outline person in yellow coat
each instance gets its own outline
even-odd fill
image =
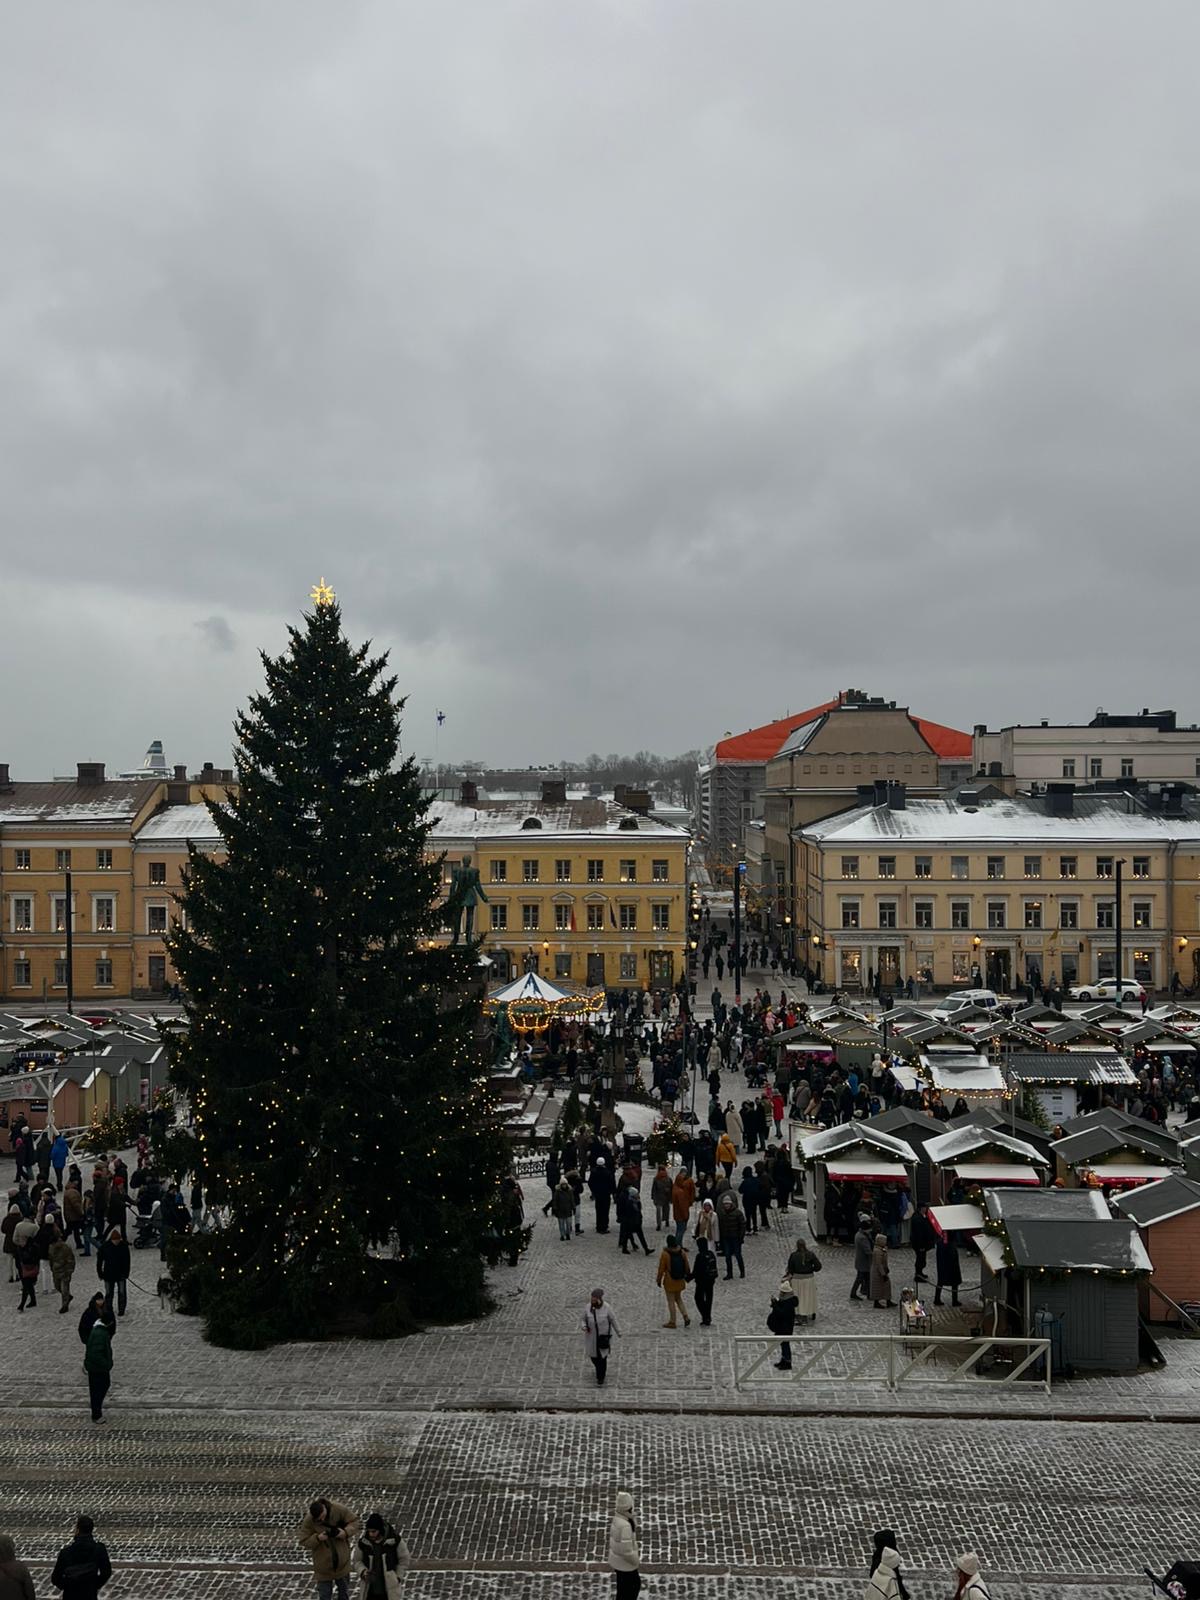
[[[737,1157],[736,1148],[727,1131],[721,1133],[716,1148],[716,1159],[723,1166],[726,1178],[731,1178]]]
[[[687,1253],[673,1237],[668,1236],[665,1247],[660,1256],[656,1282],[663,1288],[666,1298],[669,1317],[663,1327],[677,1328],[677,1313],[682,1316],[685,1327],[690,1326],[690,1319],[683,1303],[682,1296],[690,1275],[690,1269]]]

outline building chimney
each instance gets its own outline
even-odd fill
[[[974,733],[976,737],[986,735],[987,731],[987,724],[974,724]]]
[[[78,762],[77,767],[77,782],[81,785],[91,785],[105,783],[105,764],[94,762]]]
[[[627,788],[626,784],[614,784],[613,795],[614,801],[619,805],[624,805]]]
[[[460,803],[464,806],[475,806],[478,801],[478,788],[474,781],[464,779],[461,784],[460,793]]]
[[[906,810],[906,786],[903,782],[889,781],[887,788],[887,803],[889,810]]]
[[[556,779],[543,779],[541,783],[541,799],[543,804],[566,804],[566,779],[558,778]]]
[[[0,763],[0,791],[10,791],[12,787],[9,770],[9,763]]]
[[[643,816],[648,815],[651,808],[651,799],[648,789],[626,788],[622,804],[629,810]]]
[[[1046,787],[1047,810],[1050,815],[1067,816],[1074,814],[1074,785],[1050,782]]]
[[[186,764],[176,764],[173,770],[175,782],[187,782],[187,769]]]

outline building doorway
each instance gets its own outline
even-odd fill
[[[500,983],[510,982],[511,966],[509,951],[501,949],[489,952],[492,963],[491,980]]]
[[[840,987],[847,989],[861,989],[862,981],[861,949],[855,948],[844,948],[839,951],[840,963]]]
[[[586,979],[588,987],[605,987],[605,964],[603,952],[589,952],[587,956],[587,974]]]
[[[1065,990],[1078,983],[1078,957],[1074,954],[1063,954],[1062,959],[1062,985]]]
[[[149,988],[156,993],[164,991],[167,987],[166,978],[166,956],[153,954],[148,957],[148,976]]]
[[[1000,993],[1009,991],[1011,987],[1011,952],[1005,946],[987,951],[985,964],[987,979],[986,986]]]
[[[656,989],[671,989],[673,982],[673,954],[668,951],[650,951],[649,956],[649,969],[651,988]]]
[[[896,946],[880,946],[878,950],[878,962],[877,981],[881,990],[886,991],[894,990],[900,982],[900,948]]]

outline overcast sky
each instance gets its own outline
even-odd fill
[[[1197,568],[1200,12],[1193,0],[1002,4],[689,0],[442,1],[110,4],[10,6],[0,23],[0,510],[3,545],[3,749],[17,777],[43,776],[87,757],[134,765],[153,736],[175,761],[227,760],[231,721],[320,575],[337,587],[349,633],[388,646],[408,702],[405,747],[432,756],[435,710],[446,711],[440,756],[523,763],[646,747],[670,754],[814,703],[852,684],[959,727],[1171,704],[1189,721],[1200,713],[1192,660]]]

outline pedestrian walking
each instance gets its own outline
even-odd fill
[[[708,1239],[702,1236],[697,1238],[697,1252],[693,1266],[694,1300],[703,1326],[711,1326],[714,1288],[718,1273],[717,1260],[710,1247]]]
[[[71,1283],[76,1263],[76,1257],[71,1245],[64,1237],[61,1229],[55,1226],[53,1239],[50,1244],[48,1257],[54,1289],[61,1296],[60,1315],[68,1311],[72,1299]]]
[[[14,1240],[14,1231],[21,1221],[23,1215],[20,1207],[12,1197],[17,1192],[13,1189],[10,1193],[10,1202],[8,1211],[0,1225],[0,1234],[3,1240],[3,1253],[9,1258],[9,1283],[17,1281],[19,1276],[17,1246]]]
[[[864,1592],[864,1600],[910,1600],[910,1596],[903,1582],[895,1532],[890,1529],[876,1531],[868,1584]]]
[[[349,1578],[353,1541],[359,1530],[358,1518],[347,1507],[322,1496],[311,1503],[299,1529],[298,1542],[310,1552],[319,1600],[332,1600],[336,1590],[337,1600],[349,1600]]]
[[[400,1574],[411,1566],[411,1554],[405,1542],[393,1526],[376,1512],[366,1518],[363,1535],[358,1542],[358,1555],[360,1566],[360,1600],[398,1600],[402,1593]]]
[[[742,1118],[731,1099],[727,1103],[725,1114],[726,1132],[735,1149],[735,1155],[740,1151],[744,1143],[745,1135],[745,1130]]]
[[[614,1515],[610,1526],[608,1546],[608,1563],[614,1574],[616,1600],[636,1600],[641,1588],[639,1547],[632,1498],[627,1491],[619,1491],[616,1497]]]
[[[86,1346],[91,1329],[97,1320],[104,1320],[109,1329],[110,1337],[115,1333],[116,1328],[115,1315],[107,1305],[103,1292],[96,1291],[81,1315],[78,1327],[80,1342]]]
[[[860,1214],[858,1221],[858,1228],[854,1240],[854,1256],[855,1278],[849,1296],[850,1300],[857,1300],[867,1295],[870,1285],[870,1276],[874,1246],[872,1234],[869,1230],[869,1217]]]
[[[575,1195],[565,1174],[558,1182],[551,1196],[551,1210],[558,1223],[560,1241],[569,1241],[572,1236],[572,1221],[575,1210]]]
[[[104,1422],[103,1404],[110,1387],[113,1362],[111,1336],[107,1323],[102,1316],[93,1322],[87,1337],[83,1365],[88,1378],[91,1415],[94,1424]]]
[[[875,1237],[870,1270],[870,1296],[876,1309],[895,1307],[896,1303],[891,1297],[891,1289],[887,1239],[885,1234],[879,1233]]]
[[[90,1516],[82,1515],[76,1520],[71,1541],[59,1551],[50,1579],[51,1584],[62,1591],[62,1600],[96,1600],[100,1590],[111,1578],[112,1568],[106,1546],[94,1538],[94,1522]]]
[[[662,1326],[673,1329],[677,1327],[677,1313],[682,1316],[685,1328],[691,1324],[681,1297],[691,1276],[690,1263],[686,1252],[675,1238],[668,1236],[665,1247],[659,1258],[656,1281],[663,1289],[667,1301],[668,1319]]]
[[[8,1535],[0,1535],[0,1600],[36,1600],[32,1577],[24,1563],[16,1559],[16,1550],[14,1540]]]
[[[612,1173],[604,1156],[598,1156],[587,1181],[595,1203],[596,1232],[603,1234],[609,1232],[609,1215],[615,1187]]]
[[[717,1244],[719,1233],[718,1221],[715,1209],[711,1199],[705,1199],[702,1203],[694,1234],[696,1241],[704,1239],[715,1249]]]
[[[946,1239],[939,1239],[936,1248],[936,1279],[934,1303],[939,1306],[943,1304],[942,1295],[944,1287],[951,1289],[952,1305],[959,1306],[959,1289],[962,1279],[961,1265],[955,1236],[952,1232]]]
[[[769,1330],[781,1337],[780,1358],[774,1365],[781,1370],[788,1370],[792,1367],[791,1350],[789,1340],[794,1331],[797,1297],[790,1277],[785,1275],[772,1299],[767,1321]]]
[[[640,1243],[644,1253],[647,1257],[651,1252],[644,1235],[641,1199],[637,1188],[630,1184],[618,1193],[618,1199],[620,1210],[620,1240],[622,1253],[628,1253],[628,1246]]]
[[[62,1194],[64,1186],[64,1174],[69,1154],[69,1148],[67,1138],[60,1132],[56,1132],[51,1147],[51,1163],[54,1172],[57,1191]]]
[[[651,1185],[651,1199],[655,1207],[656,1231],[660,1231],[670,1223],[672,1182],[665,1164],[660,1164]]]
[[[41,1254],[35,1239],[29,1239],[18,1246],[17,1260],[22,1293],[18,1311],[23,1312],[27,1307],[36,1308],[37,1302],[36,1290],[41,1264]]]
[[[979,1557],[972,1551],[968,1551],[958,1558],[956,1564],[957,1585],[954,1600],[990,1600],[989,1591],[981,1575]]]
[[[696,1194],[696,1183],[688,1172],[681,1170],[676,1176],[672,1186],[671,1202],[675,1228],[675,1237],[678,1244],[682,1242]]]
[[[936,1248],[937,1235],[930,1217],[928,1204],[921,1204],[911,1224],[910,1237],[914,1252],[914,1283],[930,1281],[925,1272],[925,1268],[930,1250]]]
[[[745,1218],[733,1190],[728,1188],[719,1197],[717,1208],[719,1239],[726,1266],[725,1278],[729,1279],[733,1277],[732,1266],[736,1259],[741,1279],[746,1277],[742,1246],[746,1231]]]
[[[98,1275],[105,1284],[109,1304],[121,1317],[125,1314],[127,1306],[127,1287],[130,1270],[130,1248],[119,1226],[113,1226],[97,1253],[97,1263]]]
[[[797,1297],[796,1317],[803,1322],[815,1321],[817,1312],[817,1296],[814,1276],[822,1270],[822,1264],[801,1237],[790,1255],[787,1266],[787,1275],[792,1281]]]
[[[595,1368],[598,1385],[604,1385],[613,1334],[620,1335],[620,1330],[611,1309],[604,1302],[604,1289],[595,1287],[591,1294],[589,1305],[584,1314],[582,1326],[585,1336],[585,1352]]]

